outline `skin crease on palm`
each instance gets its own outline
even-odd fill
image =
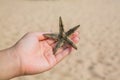
[[[50,69],[56,65],[58,63],[65,57],[69,54],[70,54],[73,49],[71,46],[68,46],[64,48],[63,47],[58,50],[55,55],[54,55],[52,50],[56,43],[55,44],[54,40],[45,38],[45,37],[42,35],[46,33],[35,32],[31,33],[28,33],[19,40],[14,46],[15,49],[14,50],[16,51],[15,56],[16,54],[19,58],[20,74],[25,75],[40,73],[46,71]],[[76,43],[79,41],[78,35],[79,35],[78,31],[77,31],[73,33],[70,37],[73,42]]]

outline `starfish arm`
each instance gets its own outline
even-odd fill
[[[70,39],[66,37],[67,38],[64,38],[66,42],[67,43],[73,47],[75,49],[77,49],[77,47]]]
[[[63,25],[62,19],[63,18],[59,17],[59,34],[62,35],[63,35],[64,30]]]
[[[58,36],[58,34],[54,34],[50,33],[52,34],[43,34],[45,37],[57,40]]]
[[[77,30],[80,26],[81,25],[78,25],[74,27],[65,33],[68,37],[69,36]]]
[[[57,51],[59,47],[60,48],[63,44],[63,40],[61,40],[63,39],[59,40],[53,49],[53,53],[54,55]]]

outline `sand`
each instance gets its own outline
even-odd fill
[[[65,0],[13,0],[0,0],[0,49],[3,49],[11,46],[17,42],[25,33],[33,31],[48,32],[58,32],[58,20],[59,16],[62,16],[66,31],[67,30],[76,25],[80,24],[81,26],[79,30],[80,34],[80,40],[78,45],[78,50],[73,52],[59,64],[49,71],[40,74],[28,76],[20,77],[12,79],[10,80],[120,80],[120,26],[120,0]]]

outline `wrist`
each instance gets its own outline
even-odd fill
[[[0,51],[0,66],[1,64],[0,69],[0,77],[3,79],[8,79],[22,75],[21,74],[20,70],[21,72],[20,67],[20,61],[19,56],[18,56],[16,51],[14,47],[10,47],[10,48]]]
[[[10,68],[14,70],[13,77],[16,77],[22,75],[21,66],[20,56],[19,55],[15,47],[16,46],[13,46],[9,48],[8,51],[8,55],[10,56],[11,60],[12,62],[13,60],[13,68]]]

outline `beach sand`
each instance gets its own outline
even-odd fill
[[[74,51],[61,62],[56,66],[49,71],[40,74],[21,77],[15,78],[10,80],[120,80],[120,26],[120,0],[0,0],[0,49],[3,49],[11,46],[17,42],[25,33],[30,32],[38,31],[43,32],[58,32],[59,28],[58,24],[59,16],[62,16],[63,22],[65,26],[65,30],[67,30],[79,24],[82,26],[79,29],[80,36],[80,40],[78,44],[77,43],[78,49],[79,50]]]

